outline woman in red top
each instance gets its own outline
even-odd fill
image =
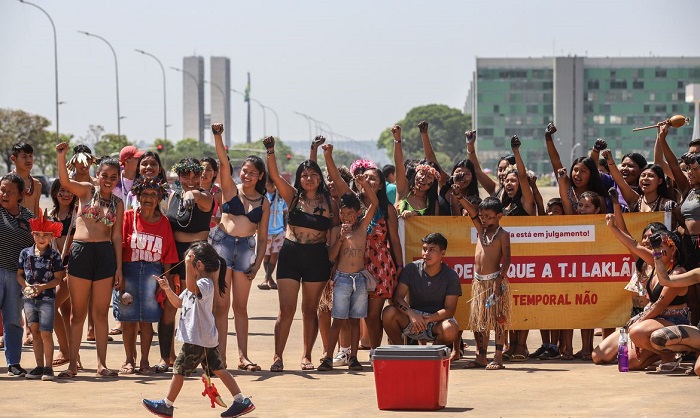
[[[114,315],[117,320],[122,322],[124,344],[126,359],[120,370],[121,374],[131,374],[135,372],[136,349],[136,340],[139,329],[141,338],[141,358],[138,372],[142,374],[152,374],[156,371],[150,367],[149,352],[153,337],[152,323],[158,323],[163,309],[156,297],[158,286],[156,278],[169,270],[170,266],[178,262],[178,258],[170,222],[158,209],[160,201],[166,196],[166,189],[159,178],[140,177],[134,183],[130,192],[139,200],[138,208],[128,210],[124,213],[122,253],[123,271],[125,286],[123,292],[114,292],[113,305]]]

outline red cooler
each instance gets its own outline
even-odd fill
[[[450,363],[446,345],[390,345],[378,347],[375,352],[373,359],[373,365],[378,406],[379,410],[437,410],[446,407],[449,369]]]

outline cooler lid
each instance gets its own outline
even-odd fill
[[[423,359],[427,360],[434,359],[442,359],[448,357],[448,348],[444,345],[388,345],[376,348],[373,358],[375,360],[380,359]]]

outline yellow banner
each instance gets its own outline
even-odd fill
[[[634,259],[606,226],[604,215],[578,215],[574,216],[505,217],[499,223],[511,236],[511,265],[507,276],[511,284],[512,306],[512,330],[536,329],[610,328],[624,325],[629,320],[633,293],[623,289],[634,271]],[[463,330],[468,326],[475,245],[477,241],[476,230],[468,217],[426,217],[412,217],[403,224],[405,260],[414,261],[421,258],[422,238],[432,232],[440,232],[448,239],[448,247],[443,261],[459,274],[462,285],[462,293],[455,316]],[[640,242],[642,230],[651,222],[665,222],[664,212],[624,214],[624,220],[632,236]]]

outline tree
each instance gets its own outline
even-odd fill
[[[73,134],[60,134],[58,142],[55,137],[55,132],[49,132],[45,131],[45,140],[35,146],[34,147],[35,153],[34,164],[42,173],[56,177],[58,176],[58,172],[56,169],[57,162],[55,148],[56,144],[62,142],[67,142],[72,150],[73,144]]]
[[[12,170],[11,152],[14,144],[20,142],[25,142],[31,145],[35,148],[35,152],[42,149],[42,144],[49,140],[49,136],[45,129],[52,123],[42,116],[28,113],[21,110],[5,109],[0,109],[0,153],[5,164],[8,172]]]
[[[402,145],[405,158],[413,158],[418,159],[424,157],[421,139],[417,124],[424,120],[429,123],[429,132],[432,144],[438,159],[445,170],[449,170],[454,162],[465,157],[465,143],[464,132],[472,127],[471,115],[463,113],[461,110],[438,104],[432,104],[412,108],[404,118],[396,123],[402,127],[403,140]],[[393,136],[389,127],[381,133],[377,144],[378,148],[386,148],[389,155],[393,157]]]
[[[119,136],[115,134],[105,134],[100,136],[98,140],[94,144],[93,154],[99,158],[105,156],[119,157],[118,156],[122,148],[128,145],[133,145],[126,139],[128,138],[124,135]]]

